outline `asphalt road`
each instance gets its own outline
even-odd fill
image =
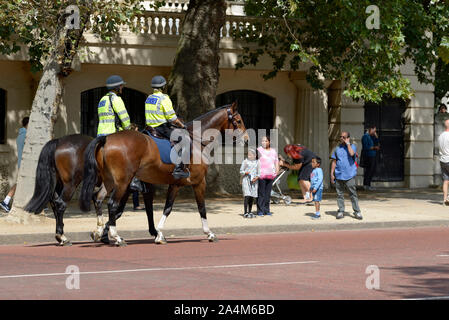
[[[234,235],[221,236],[218,243],[209,243],[202,236],[169,239],[168,245],[155,245],[152,240],[127,240],[129,246],[122,248],[85,242],[75,244],[71,247],[57,247],[53,244],[18,246],[0,246],[0,299],[133,299],[194,300],[215,299],[237,300],[366,299],[406,299],[449,298],[449,228],[415,228],[407,229],[336,231]]]

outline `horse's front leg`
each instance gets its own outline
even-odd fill
[[[201,218],[203,230],[204,233],[207,234],[207,239],[211,242],[216,242],[219,240],[216,236],[209,228],[207,220],[205,202],[204,197],[206,188],[206,184],[205,177],[202,182],[198,185],[194,185],[193,188],[198,208]]]
[[[166,244],[167,242],[162,232],[164,228],[165,222],[172,210],[174,202],[180,187],[176,185],[169,185],[169,189],[168,187],[166,202],[164,208],[163,214],[157,228],[157,236],[155,240],[156,245],[157,244]]]

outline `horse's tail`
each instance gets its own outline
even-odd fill
[[[24,210],[28,212],[39,213],[43,210],[54,194],[56,177],[56,173],[55,152],[59,139],[53,139],[46,143],[41,151],[36,170],[36,175],[34,192],[32,198],[25,207]]]
[[[90,205],[92,198],[94,189],[96,184],[97,184],[98,168],[96,160],[96,152],[99,147],[103,147],[106,141],[106,136],[99,136],[90,142],[85,151],[84,158],[84,169],[83,182],[81,190],[79,202],[80,204],[80,209],[83,211],[90,211]]]

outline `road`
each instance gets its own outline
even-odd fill
[[[124,248],[88,243],[76,243],[71,247],[57,247],[53,244],[18,246],[0,246],[0,299],[129,299],[198,300],[211,299],[244,300],[355,299],[383,299],[444,298],[449,296],[449,228],[413,228],[409,229],[389,229],[234,235],[221,235],[218,243],[209,243],[202,237],[171,238],[167,245],[155,245],[152,240],[127,240],[128,246]]]

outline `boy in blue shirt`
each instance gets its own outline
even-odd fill
[[[310,190],[313,197],[313,201],[315,205],[316,212],[312,219],[320,219],[320,201],[322,200],[323,184],[323,172],[320,167],[321,163],[321,158],[316,157],[312,159],[311,163],[313,170],[311,174],[311,185]]]

